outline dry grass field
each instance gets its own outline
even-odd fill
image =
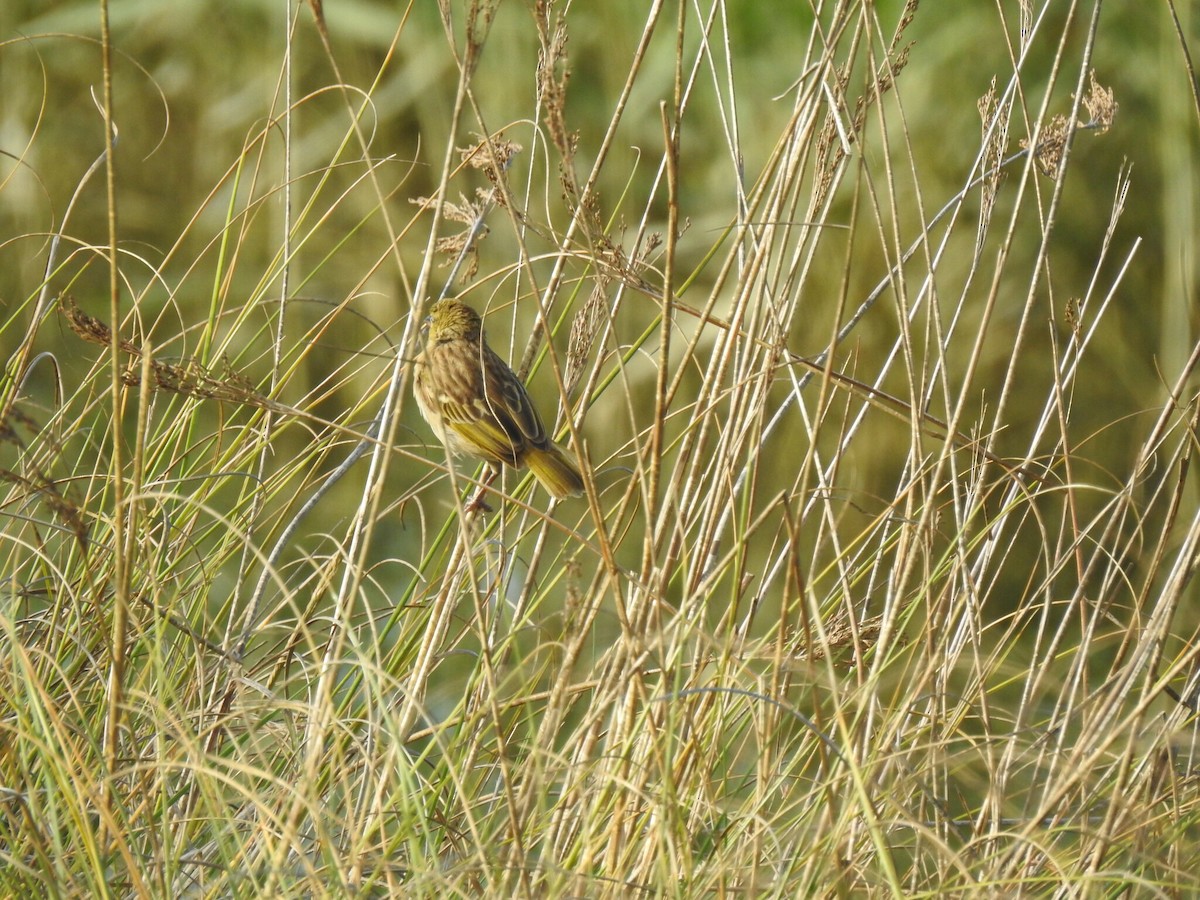
[[[1197,323],[1200,21],[1192,4],[1052,0],[731,2],[727,0],[325,0],[5,0],[0,22],[0,895],[57,897],[1184,897],[1200,893],[1200,659]],[[525,470],[496,472],[445,452],[417,411],[411,387],[427,309],[449,295],[482,312],[491,346],[523,379],[547,426],[583,471],[584,495],[555,501]]]

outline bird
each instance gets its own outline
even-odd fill
[[[439,440],[452,455],[478,458],[497,470],[503,465],[518,468],[527,466],[555,499],[583,494],[584,483],[578,467],[565,450],[552,441],[522,382],[508,365],[488,346],[479,313],[457,299],[441,299],[433,304],[424,323],[425,347],[415,360],[413,393],[419,410]]]

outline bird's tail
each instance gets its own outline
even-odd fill
[[[550,442],[546,448],[529,448],[524,455],[523,461],[541,483],[556,499],[581,495],[584,489],[583,480],[577,467],[560,447]]]

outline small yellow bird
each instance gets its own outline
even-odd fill
[[[577,467],[548,436],[543,423],[515,372],[486,344],[481,318],[475,310],[456,300],[444,299],[433,304],[425,324],[427,335],[425,348],[415,361],[414,396],[421,413],[443,445],[453,454],[479,458],[497,469],[502,464],[518,468],[526,465],[555,499],[583,493],[583,480]]]

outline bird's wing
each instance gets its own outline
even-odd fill
[[[518,466],[528,447],[544,448],[548,442],[544,426],[523,385],[509,367],[489,349],[484,348],[486,356],[477,371],[472,367],[471,376],[479,379],[470,385],[457,382],[439,384],[439,407],[443,426],[457,436],[460,447],[487,459]]]
[[[445,426],[458,436],[457,446],[474,455],[490,461],[516,465],[525,446],[524,440],[518,436],[516,440],[491,417],[479,416],[472,418],[462,418],[457,415],[445,416],[446,410],[443,406],[443,421]]]
[[[513,438],[540,447],[545,445],[547,438],[545,427],[524,386],[507,364],[489,350],[492,358],[484,368],[485,382],[485,404],[488,411]]]

